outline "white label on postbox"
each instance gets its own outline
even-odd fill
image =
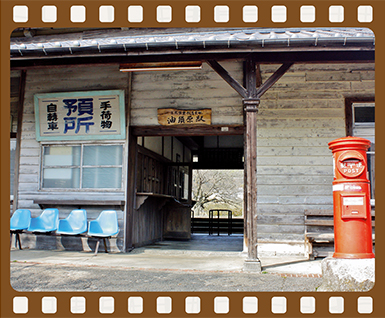
[[[362,191],[362,190],[361,186],[353,184],[345,184],[344,189],[346,191]]]
[[[333,191],[343,191],[344,189],[344,185],[342,184],[335,184],[337,185],[333,185]]]
[[[364,205],[364,198],[362,197],[344,197],[343,200],[343,204],[344,206],[355,205],[355,206]]]

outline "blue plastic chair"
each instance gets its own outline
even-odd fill
[[[77,210],[72,210],[70,214],[65,219],[59,220],[58,230],[56,232],[57,234],[66,235],[78,235],[87,232],[87,214],[86,210],[82,209],[75,209]]]
[[[10,239],[12,242],[12,235],[15,234],[16,238],[15,242],[15,246],[17,249],[17,244],[19,245],[19,249],[22,249],[21,244],[20,237],[20,233],[21,233],[25,230],[27,230],[30,224],[31,220],[31,214],[30,210],[26,209],[17,209],[13,214],[10,221]]]
[[[100,244],[100,240],[103,239],[104,247],[106,253],[108,252],[107,249],[106,238],[116,235],[119,231],[117,212],[113,210],[104,210],[99,214],[98,218],[89,222],[88,236],[98,238],[98,239],[95,251],[95,255],[97,255],[99,246]]]
[[[28,226],[28,231],[36,233],[47,233],[56,231],[58,227],[59,219],[59,213],[58,209],[54,208],[50,208],[43,210],[43,211],[39,216],[35,218],[31,218],[31,222],[29,228]]]

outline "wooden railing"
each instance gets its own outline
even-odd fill
[[[214,234],[218,235],[223,234],[231,235],[232,234],[243,234],[244,226],[244,218],[230,218],[232,219],[223,218],[215,219],[213,223],[209,218],[201,218],[191,217],[191,233],[207,234],[211,235]]]

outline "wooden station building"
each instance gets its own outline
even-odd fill
[[[305,224],[305,212],[332,210],[332,156],[328,146],[329,141],[349,135],[365,137],[373,141],[370,158],[374,159],[374,33],[366,28],[226,29],[163,29],[124,28],[114,29],[16,29],[11,36],[11,147],[14,158],[11,174],[12,212],[18,208],[28,208],[35,217],[46,207],[58,207],[62,219],[74,208],[86,208],[90,220],[104,209],[118,210],[120,230],[117,240],[110,240],[113,247],[123,252],[165,238],[190,239],[192,169],[244,169],[244,186],[245,250],[248,254],[247,266],[258,267],[260,254],[278,255],[283,253],[302,255],[309,253]],[[57,248],[59,239],[26,235],[22,242],[36,248]],[[59,243],[69,249],[86,248],[87,242],[80,243],[80,238],[61,238]]]

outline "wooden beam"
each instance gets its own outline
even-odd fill
[[[132,127],[132,133],[136,136],[201,136],[224,135],[242,135],[244,130],[243,125],[219,125],[183,126],[168,126],[154,125],[152,126],[138,126]]]
[[[186,137],[180,136],[176,138],[182,142],[185,146],[191,150],[197,150],[201,147],[200,146],[193,137]]]
[[[220,76],[235,90],[244,98],[248,97],[246,89],[235,79],[215,60],[206,60],[207,64],[215,71],[216,71],[219,76]]]
[[[256,63],[254,59],[252,58],[248,58],[245,63],[246,64],[245,75],[246,76],[245,81],[247,94],[247,98],[252,99],[258,98],[257,97],[257,80],[256,67]]]
[[[269,89],[280,79],[293,64],[294,63],[285,63],[272,75],[271,75],[269,79],[259,87],[257,93],[257,97],[259,98]]]
[[[41,206],[65,205],[85,206],[90,205],[98,205],[96,206],[103,205],[112,205],[121,206],[125,204],[125,201],[121,200],[111,199],[61,199],[40,199],[38,198],[33,200],[34,205],[35,204],[39,204]]]
[[[260,64],[259,63],[256,67],[256,87],[260,87],[262,84],[262,77],[260,68]]]
[[[128,151],[127,173],[126,190],[126,213],[125,217],[124,240],[124,249],[126,253],[131,250],[133,246],[133,229],[134,211],[136,208],[136,194],[137,172],[137,161],[138,152],[137,137],[130,132],[129,134],[128,145],[129,150]]]
[[[192,205],[192,195],[193,177],[193,169],[192,162],[190,166],[189,165],[188,176],[189,180],[188,181],[188,204],[191,205]],[[192,161],[192,156],[191,159]]]
[[[13,183],[14,181],[13,196],[13,212],[15,212],[18,207],[18,193],[19,177],[20,157],[21,143],[22,125],[23,121],[24,99],[25,92],[26,74],[26,70],[22,70],[21,72],[19,88],[18,112],[18,118],[16,138],[15,164],[14,169],[14,178]]]

